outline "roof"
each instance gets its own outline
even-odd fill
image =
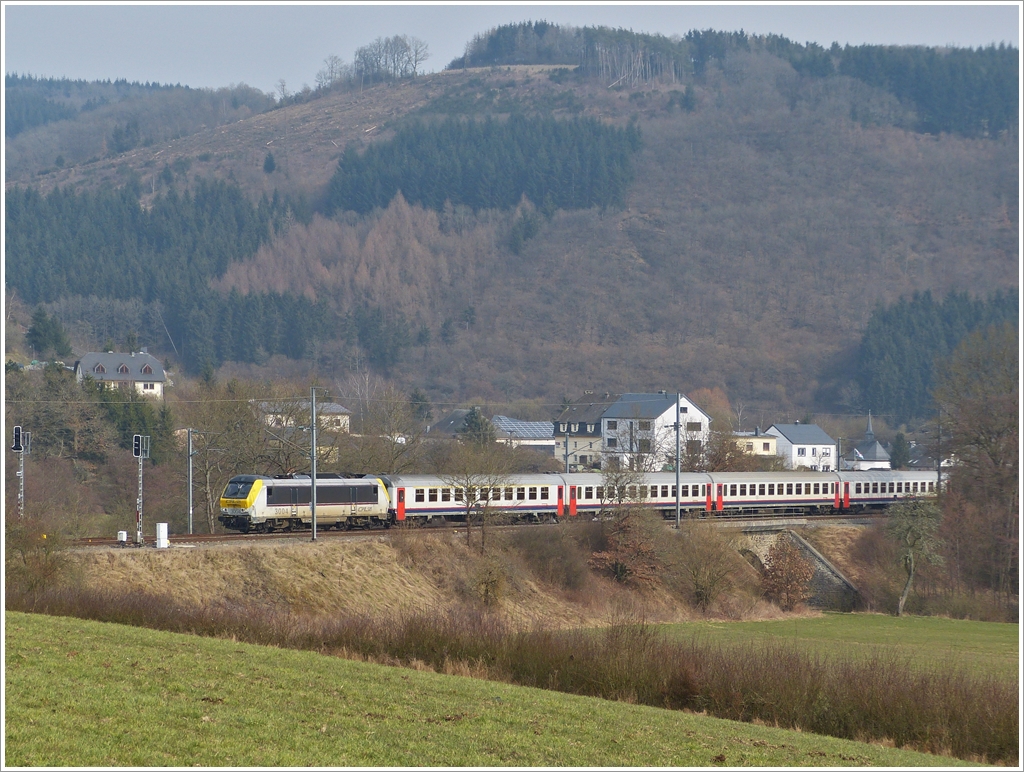
[[[501,415],[495,415],[491,420],[500,435],[521,439],[554,439],[553,424],[549,422],[532,422],[516,419]]]
[[[658,418],[666,412],[673,409],[676,403],[676,394],[656,393],[652,394],[642,393],[627,393],[621,395],[619,399],[605,411],[602,417],[612,419],[649,419]]]
[[[794,445],[836,445],[835,441],[824,432],[821,428],[814,424],[774,424],[767,430],[770,434],[773,429]]]
[[[286,414],[307,412],[311,411],[311,400],[282,400],[275,402],[258,402],[258,409],[262,412],[268,414]],[[334,415],[351,414],[351,411],[340,404],[335,402],[325,401],[327,402],[317,402],[316,408],[319,415]]]
[[[871,461],[887,462],[891,459],[890,455],[877,440],[872,440],[858,445],[855,450],[859,455],[858,460]]]
[[[621,395],[605,393],[598,394],[585,392],[583,397],[579,400],[566,406],[555,420],[556,422],[592,424],[597,424],[610,406],[618,400]]]
[[[465,418],[471,411],[468,409],[456,409],[443,419],[430,427],[430,433],[437,433],[453,435],[457,434],[465,425]]]
[[[166,374],[160,361],[146,352],[123,353],[91,352],[83,355],[75,366],[76,370],[99,381],[136,381],[159,382],[166,381]],[[142,372],[147,365],[151,372]],[[103,371],[97,371],[98,365]],[[124,368],[126,372],[118,372]]]

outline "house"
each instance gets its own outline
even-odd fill
[[[259,402],[257,407],[268,427],[280,429],[309,425],[311,414],[311,400],[283,400],[274,402]],[[318,431],[345,433],[350,432],[350,421],[351,411],[336,402],[324,401],[316,404]]]
[[[797,422],[792,424],[774,424],[766,430],[766,434],[773,435],[777,438],[777,455],[784,458],[789,468],[805,468],[815,471],[831,471],[836,468],[837,450],[835,441],[816,425]]]
[[[869,410],[864,441],[855,447],[852,453],[844,458],[846,468],[859,471],[882,469],[891,469],[890,455],[885,449],[875,438],[872,426],[872,418]]]
[[[551,422],[532,422],[516,419],[501,415],[496,415],[490,420],[495,429],[497,441],[506,443],[514,447],[523,446],[528,446],[543,452],[554,453],[555,443]]]
[[[132,389],[141,395],[164,399],[164,387],[167,380],[166,372],[158,360],[144,349],[139,352],[124,353],[106,352],[92,352],[84,354],[75,364],[74,369],[76,379],[80,384],[87,376],[107,388]]]
[[[601,468],[604,445],[601,428],[601,419],[605,411],[619,398],[619,394],[602,393],[595,396],[594,391],[585,391],[582,399],[567,405],[550,425],[554,442],[553,452],[556,458],[563,461],[568,471],[579,471]]]
[[[759,456],[776,456],[778,436],[765,433],[758,428],[751,432],[737,431],[733,433],[737,447],[745,454]]]
[[[662,391],[657,393],[605,394],[597,399],[589,392],[580,400],[567,406],[554,422],[555,454],[565,458],[570,471],[574,468],[604,468],[615,467],[649,471],[661,470],[666,464],[674,461],[676,420],[680,422],[680,451],[689,459],[702,459],[710,434],[710,417],[682,394],[676,401],[676,395]]]
[[[428,428],[428,435],[432,438],[442,438],[453,439],[457,438],[460,432],[464,431],[466,423],[466,417],[470,414],[470,409],[455,409],[442,419]]]

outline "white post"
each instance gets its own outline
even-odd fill
[[[681,394],[677,392],[675,411],[675,461],[674,465],[675,469],[675,506],[676,528],[679,529],[681,524],[680,469],[680,408]]]
[[[317,541],[316,503],[317,499],[316,494],[317,460],[317,432],[315,394],[315,387],[311,387],[311,519],[312,541]]]

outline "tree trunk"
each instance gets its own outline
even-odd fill
[[[897,616],[901,617],[903,613],[905,603],[910,591],[914,575],[915,565],[913,553],[911,552],[905,557],[904,562],[908,577],[906,584],[900,597],[898,605]]]

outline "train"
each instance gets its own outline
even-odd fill
[[[318,529],[349,529],[464,522],[476,513],[499,512],[510,522],[544,522],[566,518],[606,516],[625,504],[647,506],[667,518],[675,518],[677,494],[675,472],[623,475],[624,484],[616,484],[611,477],[592,473],[514,474],[488,480],[482,476],[466,476],[463,480],[437,475],[365,475],[357,477],[318,473],[316,488],[316,519]],[[935,472],[877,470],[873,471],[823,472],[797,470],[777,472],[734,472],[680,473],[678,500],[683,517],[738,517],[877,512],[904,498],[935,496],[938,483]],[[229,531],[264,533],[312,528],[312,489],[310,475],[251,475],[232,476],[219,501],[219,522]]]

